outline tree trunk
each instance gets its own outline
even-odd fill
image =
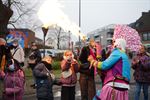
[[[57,44],[57,49],[60,49],[60,40],[58,36],[58,38],[57,41],[58,39]]]
[[[8,33],[9,33],[7,27],[9,20],[13,13],[13,11],[8,7],[2,3],[2,0],[0,0],[0,36],[1,38],[5,38]]]
[[[57,39],[57,49],[60,49],[60,37],[61,31],[61,27],[60,27]]]

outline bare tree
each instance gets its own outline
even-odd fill
[[[1,37],[5,37],[8,32],[7,29],[7,25],[9,20],[13,13],[13,12],[10,8],[3,4],[2,0],[0,0],[0,35]]]
[[[0,0],[0,33],[4,33],[2,34],[5,35],[8,33],[7,30],[7,26],[10,25],[14,27],[14,28],[19,27],[25,25],[29,25],[29,18],[26,18],[30,16],[30,19],[33,13],[34,15],[35,11],[35,10],[37,3],[36,3],[31,4],[33,3],[29,0]],[[31,26],[31,23],[30,24]]]
[[[64,31],[61,27],[55,26],[57,27],[49,29],[49,33],[48,37],[54,37],[52,38],[56,41],[57,45],[57,49],[60,49],[60,44],[63,40],[63,42],[68,40],[69,38],[68,33]]]

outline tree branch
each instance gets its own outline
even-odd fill
[[[8,23],[13,26],[14,29],[16,29],[15,25],[12,23]]]

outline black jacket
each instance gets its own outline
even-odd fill
[[[35,50],[31,50],[29,57],[29,59],[33,59],[32,60],[36,59],[35,64],[29,64],[29,65],[31,68],[33,70],[37,63],[41,62],[41,58],[42,60],[41,55],[41,54],[39,50],[37,49]]]
[[[41,62],[37,64],[33,70],[34,75],[36,79],[36,83],[37,85],[36,90],[37,94],[37,98],[48,100],[53,100],[53,96],[52,87],[53,83],[51,78],[48,74],[48,71],[46,69],[46,65],[47,67],[46,62]],[[49,67],[51,67],[50,65]]]
[[[89,55],[90,55],[90,50],[89,46],[86,46],[82,48],[79,58],[80,63],[80,67],[79,72],[83,74],[85,74],[89,76],[94,76],[94,68],[93,67],[90,69],[89,70],[90,64],[91,63],[87,60]]]

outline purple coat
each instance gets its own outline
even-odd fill
[[[3,99],[6,100],[22,100],[22,99],[24,92],[24,84],[25,82],[24,73],[23,71],[19,69],[20,70],[18,70],[14,72],[7,72],[4,78],[4,90]]]
[[[134,79],[139,82],[143,82],[150,83],[150,57],[148,55],[144,54],[137,54],[139,55],[135,58],[139,60],[139,63],[138,63],[134,65],[132,65],[132,68],[135,70],[133,76],[134,74]]]

